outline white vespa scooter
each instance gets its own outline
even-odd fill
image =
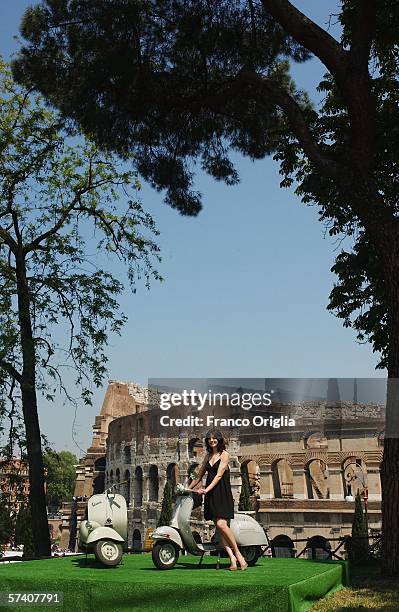
[[[178,559],[180,551],[185,551],[193,555],[201,556],[199,564],[200,566],[205,552],[216,552],[218,556],[217,561],[217,569],[219,568],[220,554],[224,549],[216,537],[215,542],[207,543],[197,542],[194,538],[189,522],[194,503],[194,495],[198,498],[200,494],[179,484],[174,488],[178,497],[171,522],[169,526],[160,526],[149,536],[155,541],[152,551],[152,559],[155,565],[159,569],[165,570],[173,568]],[[233,532],[241,552],[249,565],[254,565],[263,552],[262,546],[268,546],[267,536],[258,522],[246,514],[237,513],[229,524]]]
[[[86,550],[86,555],[89,550],[93,550],[96,557],[99,562],[106,566],[117,566],[121,560],[123,552],[123,545],[127,540],[127,510],[125,498],[121,495],[113,492],[113,486],[103,493],[94,495],[88,500],[87,515],[87,519],[82,521],[80,527],[80,538],[79,542],[81,547]]]

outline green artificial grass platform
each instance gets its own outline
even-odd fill
[[[309,610],[318,599],[340,589],[347,581],[347,566],[345,562],[274,558],[263,558],[245,571],[227,572],[228,563],[222,558],[220,569],[216,570],[216,557],[204,557],[202,567],[198,567],[199,557],[183,556],[172,570],[162,571],[154,567],[150,554],[134,555],[124,555],[123,564],[113,568],[103,568],[89,555],[86,565],[84,556],[78,556],[0,565],[0,591],[5,592],[63,592],[63,606],[35,606],[33,610],[67,610],[73,612],[94,610],[105,611],[135,610],[146,612],[186,611],[199,612],[211,609],[215,612],[255,611],[301,612]],[[1,610],[26,610],[27,606],[14,606],[1,606]]]

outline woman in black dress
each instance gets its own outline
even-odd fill
[[[225,447],[223,436],[218,430],[206,433],[205,442],[207,453],[199,470],[198,478],[191,483],[189,488],[194,489],[202,480],[203,476],[207,471],[206,488],[200,487],[197,491],[200,495],[205,495],[204,504],[204,520],[213,520],[220,533],[222,543],[225,547],[231,562],[229,570],[233,571],[237,569],[237,560],[241,570],[247,569],[248,565],[239,550],[233,533],[229,526],[229,520],[234,517],[234,503],[230,483],[230,476],[228,464],[229,460],[229,455]]]

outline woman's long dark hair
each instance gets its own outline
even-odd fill
[[[217,450],[219,453],[223,453],[221,452],[226,449],[226,445],[223,437],[220,431],[218,430],[211,430],[209,431],[208,431],[205,437],[205,443],[207,452],[211,455],[213,451],[209,444],[209,438],[213,437],[217,439],[218,441]]]

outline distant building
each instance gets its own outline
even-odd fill
[[[18,458],[14,458],[10,459],[0,458],[0,488],[1,496],[6,500],[8,505],[13,511],[18,512],[20,505],[28,499],[30,490],[29,481],[28,466],[25,462]]]

